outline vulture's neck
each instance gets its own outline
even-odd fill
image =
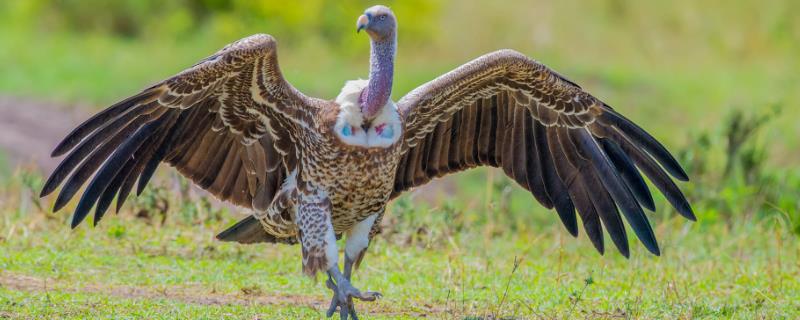
[[[372,39],[371,44],[370,71],[368,86],[362,91],[360,99],[362,112],[365,119],[371,120],[379,113],[382,107],[386,105],[390,98],[392,87],[394,62],[396,46],[396,35],[392,35],[383,40],[376,41]]]

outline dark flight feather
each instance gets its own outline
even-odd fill
[[[109,120],[113,119],[124,113],[133,107],[139,106],[143,101],[147,102],[161,92],[146,90],[136,95],[115,104],[91,117],[87,120],[78,126],[71,132],[56,146],[51,154],[53,158],[61,155],[70,150],[88,135],[96,129],[109,123]]]
[[[655,205],[651,194],[643,178],[630,159],[622,150],[617,143],[606,139],[599,139],[602,147],[609,159],[614,165],[617,171],[631,190],[639,203],[644,207],[651,211],[655,211]]]
[[[63,208],[87,181],[89,182],[76,206],[71,225],[75,228],[95,206],[94,223],[100,222],[116,195],[118,212],[138,180],[137,194],[141,193],[161,162],[167,162],[218,197],[249,208],[260,183],[283,183],[274,177],[285,177],[285,173],[267,173],[266,168],[277,172],[286,170],[284,163],[294,167],[294,156],[287,158],[277,152],[274,146],[280,145],[285,155],[294,153],[284,123],[307,123],[308,119],[298,109],[306,110],[320,103],[302,95],[283,79],[277,67],[274,39],[266,35],[256,35],[231,44],[213,56],[180,73],[102,111],[81,124],[64,138],[53,151],[53,156],[68,154],[48,179],[42,191],[42,196],[51,193],[63,184],[54,205],[54,211]],[[267,117],[287,117],[270,119],[269,124],[263,123],[259,112],[266,112],[267,106],[253,100],[253,93],[273,102],[278,97],[281,110],[274,110]],[[266,136],[267,145],[245,146],[242,134],[251,140]],[[261,75],[258,82],[253,81],[255,74]],[[254,162],[252,156],[265,163]],[[270,237],[257,234],[265,240]],[[205,135],[210,138],[203,144]]]
[[[642,208],[655,210],[655,203],[642,173],[660,190],[681,215],[694,220],[690,206],[667,172],[679,180],[688,180],[686,174],[671,154],[655,138],[565,77],[514,51],[502,50],[478,58],[410,92],[397,103],[401,115],[406,122],[404,153],[396,175],[394,198],[402,192],[431,179],[418,179],[428,152],[434,152],[426,145],[432,136],[439,136],[444,124],[451,125],[454,133],[448,150],[459,150],[463,156],[451,156],[449,171],[437,167],[436,176],[482,165],[497,167],[525,188],[546,208],[554,208],[568,231],[575,236],[578,231],[576,212],[581,218],[588,236],[597,250],[603,252],[603,226],[616,246],[626,258],[630,253],[622,214],[647,249],[657,255],[660,251],[652,229]],[[437,139],[435,151],[444,148]]]
[[[141,146],[141,145],[165,119],[160,118],[142,126],[129,138],[117,148],[111,156],[107,159],[89,184],[86,190],[78,203],[73,216],[71,227],[74,228],[82,221],[94,205],[98,198],[110,183],[114,177],[125,164],[124,160],[130,157],[132,152]]]
[[[580,143],[580,147],[589,155],[590,159],[607,190],[626,218],[634,232],[649,251],[656,255],[660,255],[660,251],[652,229],[644,213],[627,187],[623,184],[621,179],[606,156],[602,151],[597,143],[587,131],[583,130],[574,130],[570,133],[575,134],[576,141]]]
[[[648,133],[632,122],[624,117],[609,109],[599,119],[607,121],[627,135],[630,139],[639,145],[656,158],[661,165],[675,178],[682,181],[688,181],[688,176],[682,168],[664,146]]]

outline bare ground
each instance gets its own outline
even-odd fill
[[[327,310],[330,297],[275,294],[265,294],[257,290],[244,289],[238,294],[216,292],[215,290],[200,286],[175,286],[153,287],[119,286],[111,286],[96,284],[92,284],[81,287],[71,286],[50,278],[41,278],[7,272],[0,272],[0,287],[18,291],[45,293],[51,290],[56,290],[61,292],[76,293],[103,294],[125,299],[164,299],[182,303],[202,305],[244,305],[305,306],[321,313]],[[371,314],[394,315],[403,315],[421,317],[431,314],[444,312],[438,308],[422,305],[416,307],[417,311],[422,309],[422,313],[406,312],[385,302],[378,301],[373,303],[359,303],[358,308]]]
[[[51,158],[49,154],[58,142],[73,128],[87,117],[88,108],[80,106],[68,106],[51,102],[39,101],[33,99],[4,96],[0,96],[0,147],[0,151],[3,151],[8,158],[12,169],[19,165],[26,165],[33,164],[37,167],[47,171],[53,170],[58,163],[57,159]]]

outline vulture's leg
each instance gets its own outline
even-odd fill
[[[338,268],[338,252],[335,235],[331,222],[332,209],[330,200],[322,190],[299,190],[296,207],[296,223],[299,230],[303,261],[303,272],[312,277],[318,272],[330,270],[332,268]]]
[[[354,307],[353,298],[368,301],[377,299],[377,294],[369,292],[363,293],[351,285],[349,281],[341,272],[338,265],[338,252],[335,235],[331,221],[332,206],[330,200],[322,190],[311,189],[313,190],[299,190],[296,208],[296,222],[300,232],[300,241],[302,246],[303,260],[303,269],[306,274],[313,276],[319,271],[327,270],[329,278],[326,284],[334,293],[332,307],[328,312],[329,318],[338,306],[340,310],[341,319],[357,318]]]
[[[345,249],[344,276],[349,280],[351,280],[353,267],[358,267],[364,256],[370,240],[370,233],[379,214],[376,213],[368,217],[354,226],[347,234]]]
[[[337,266],[328,272],[329,278],[326,284],[334,293],[330,306],[327,312],[327,316],[331,317],[338,307],[340,310],[341,319],[346,319],[349,314],[353,319],[357,319],[352,298],[356,298],[365,301],[373,301],[382,296],[377,292],[361,292],[351,285],[352,272],[353,266],[359,262],[365,253],[369,243],[369,233],[378,214],[373,214],[357,224],[348,232],[346,241],[345,254],[344,274],[340,273]]]

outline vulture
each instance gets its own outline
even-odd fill
[[[270,35],[258,34],[236,41],[187,69],[101,111],[78,126],[55,147],[52,157],[66,155],[45,183],[40,196],[46,196],[61,187],[54,204],[54,212],[64,207],[86,183],[70,224],[75,229],[94,208],[93,224],[99,223],[115,198],[118,211],[136,184],[136,194],[141,193],[161,162],[165,162],[216,197],[247,209],[249,216],[216,236],[224,242],[300,244],[303,272],[313,277],[319,272],[327,273],[326,286],[333,291],[328,317],[339,311],[341,319],[356,318],[354,299],[373,302],[381,294],[362,291],[351,285],[353,268],[360,264],[372,238],[379,233],[387,202],[404,192],[442,176],[480,166],[498,167],[546,208],[554,208],[570,235],[578,235],[577,213],[593,246],[604,253],[604,227],[619,252],[627,257],[630,251],[622,216],[646,249],[659,256],[660,250],[643,208],[654,211],[656,206],[642,172],[682,216],[695,221],[691,207],[673,180],[689,181],[686,173],[665,147],[643,129],[565,77],[517,51],[501,50],[483,55],[411,91],[395,103],[391,99],[398,28],[396,17],[387,6],[370,6],[357,20],[357,32],[365,31],[371,42],[369,80],[347,81],[334,101],[305,96],[285,80],[278,65],[276,41]],[[341,270],[337,239],[345,237]]]

